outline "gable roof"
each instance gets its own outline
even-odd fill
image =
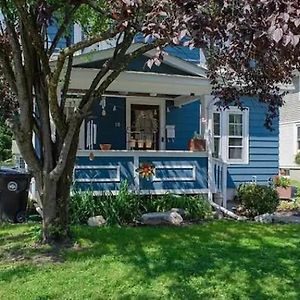
[[[206,78],[206,70],[203,66],[199,66],[193,63],[184,60],[178,57],[170,54],[164,56],[163,64],[167,67],[168,70],[174,69],[172,70],[177,70],[180,72],[176,72],[180,75],[184,75],[184,74],[188,75],[197,76],[204,78]],[[108,49],[88,52],[74,57],[73,64],[74,67],[87,68],[99,68],[104,61],[112,57],[114,52],[114,48],[110,48]],[[129,47],[128,53],[132,52],[140,48],[144,44],[134,44]],[[141,56],[150,58],[155,55],[155,50],[151,50],[148,52]],[[156,68],[156,71],[159,72],[158,69],[160,68]]]

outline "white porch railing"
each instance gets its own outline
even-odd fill
[[[211,201],[212,199],[212,194],[219,194],[222,198],[222,204],[226,209],[227,203],[227,165],[222,159],[216,158],[211,157],[209,163],[209,173],[208,175],[209,179],[209,184],[211,192]]]

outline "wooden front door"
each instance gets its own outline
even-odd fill
[[[129,149],[140,150],[159,150],[160,132],[160,110],[159,105],[149,105],[131,104],[130,112],[131,114],[131,120],[129,136],[128,142],[129,144]]]

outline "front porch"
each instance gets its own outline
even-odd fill
[[[174,151],[144,151],[122,150],[100,151],[80,150],[78,152],[76,166],[74,172],[74,188],[83,191],[92,190],[95,195],[109,192],[115,194],[119,191],[121,183],[126,180],[131,191],[142,194],[151,195],[168,193],[183,194],[207,194],[212,200],[213,194],[219,194],[222,198],[223,205],[226,206],[226,196],[227,166],[220,160],[209,156],[207,152]],[[147,178],[142,178],[138,171],[139,167],[144,163],[151,164],[154,168],[154,175]]]
[[[106,93],[102,98],[95,101],[90,113],[81,128],[79,146],[74,174],[74,188],[81,190],[91,190],[94,194],[109,193],[116,194],[119,190],[122,182],[126,180],[131,190],[141,194],[162,194],[166,193],[187,194],[207,194],[209,198],[213,200],[213,194],[219,194],[223,200],[223,205],[226,205],[227,166],[222,160],[213,157],[213,146],[211,132],[208,127],[213,125],[210,121],[212,117],[210,109],[211,98],[205,95],[210,95],[211,87],[202,68],[169,55],[161,66],[151,70],[145,67],[146,58],[142,57],[138,59],[109,86]],[[106,51],[93,54],[88,63],[84,57],[77,57],[74,64],[70,86],[68,104],[71,110],[76,106],[76,102],[88,87],[103,59]],[[207,144],[197,151],[190,151],[190,140],[196,135]],[[145,163],[151,164],[153,168],[153,175],[148,178],[143,178],[137,170]]]

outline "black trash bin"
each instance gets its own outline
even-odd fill
[[[2,210],[2,218],[7,219],[13,222],[20,223],[24,222],[26,219],[26,210],[28,199],[28,193],[30,182],[31,176],[25,171],[15,169],[5,168],[0,168],[0,214]]]

